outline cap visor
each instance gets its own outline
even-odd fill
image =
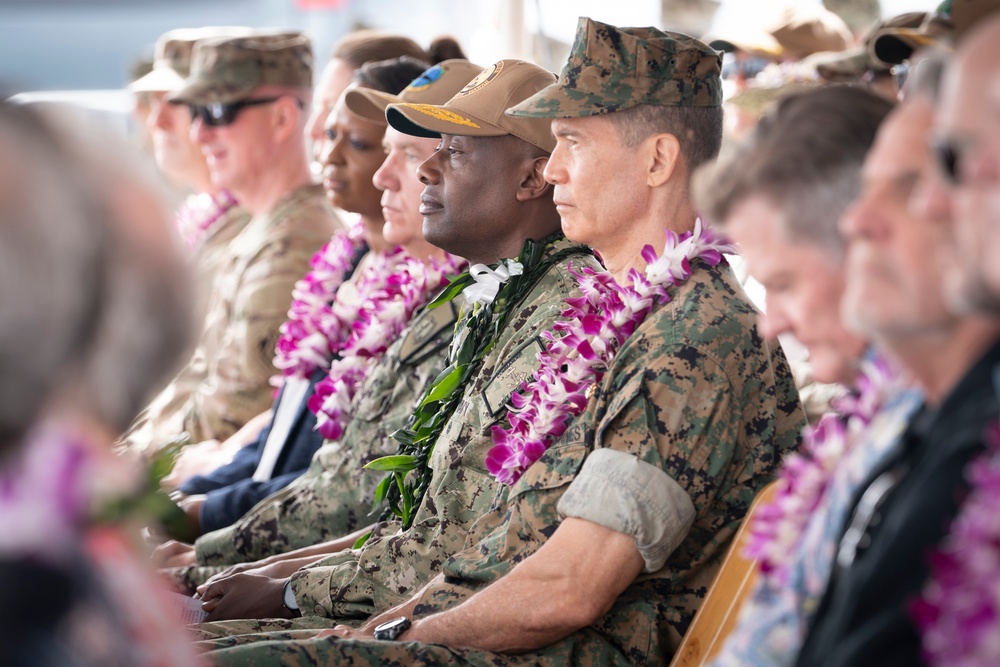
[[[398,96],[366,88],[351,88],[345,95],[344,101],[348,109],[356,115],[370,121],[382,123],[386,123],[386,108],[391,104],[398,102]]]
[[[460,136],[481,136],[486,137],[507,135],[509,132],[470,114],[444,106],[424,104],[398,103],[389,106],[386,111],[386,118],[390,126],[402,133],[420,137],[439,138],[441,134]]]
[[[132,92],[175,92],[180,90],[184,87],[185,81],[177,72],[167,66],[152,70],[148,73],[127,86],[128,90]]]

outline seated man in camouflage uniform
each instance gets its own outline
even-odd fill
[[[124,439],[128,450],[153,455],[169,442],[182,438],[192,442],[228,438],[250,419],[268,409],[273,392],[267,381],[273,373],[272,356],[280,325],[285,321],[294,282],[307,272],[311,256],[341,227],[320,185],[313,184],[303,137],[311,91],[312,57],[310,40],[298,32],[200,40],[195,44],[190,75],[184,87],[167,98],[173,103],[189,105],[193,115],[192,135],[206,157],[214,187],[228,189],[253,217],[228,245],[226,261],[219,262],[198,346],[188,366],[147,410]]]
[[[391,358],[370,375],[356,397],[351,416],[356,423],[349,427],[349,433],[330,441],[315,456],[305,477],[292,483],[292,488],[264,497],[232,525],[210,531],[193,546],[172,542],[159,549],[157,556],[168,564],[193,564],[175,573],[187,588],[192,589],[219,570],[218,566],[244,562],[318,543],[368,525],[366,518],[371,506],[375,477],[362,469],[367,462],[396,449],[393,443],[386,449],[390,433],[402,426],[426,385],[443,370],[456,314],[449,308],[418,312],[400,339],[387,351]],[[445,102],[483,69],[465,60],[451,60],[428,69],[397,96],[361,87],[350,90],[349,99],[382,101],[375,114],[351,113],[361,122],[377,128],[385,128],[384,99],[425,103]],[[419,196],[422,186],[412,169],[411,154],[430,155],[436,143],[420,146],[410,141],[406,147],[408,173],[398,175],[408,183],[405,189],[398,183],[385,184],[385,171],[396,163],[391,160],[382,161],[382,148],[393,158],[391,146],[383,140],[378,150],[381,166],[375,177],[389,212],[385,219],[393,239],[406,238],[399,228],[413,226],[417,236],[408,240],[419,249],[431,248],[437,256],[441,251],[424,240],[420,229]],[[358,289],[351,284],[363,275],[367,264],[382,256],[379,252],[369,253],[349,280],[342,287],[349,296]],[[309,418],[295,428],[317,429],[315,414]],[[331,141],[325,147],[328,158],[334,152]],[[326,377],[327,373],[319,370],[312,378]],[[406,223],[393,222],[398,217],[406,217]],[[343,138],[354,136],[342,131],[337,133]],[[303,404],[298,410],[309,411]],[[336,109],[346,113],[342,105]]]
[[[558,144],[545,170],[568,235],[597,249],[619,285],[642,284],[628,272],[648,268],[645,279],[664,285],[668,298],[657,299],[608,361],[605,374],[568,400],[585,400],[585,407],[560,436],[555,429],[544,453],[523,451],[525,469],[519,479],[507,477],[509,459],[499,466],[497,449],[490,452],[490,468],[502,481],[489,512],[473,525],[465,549],[444,562],[441,574],[409,600],[354,629],[341,625],[330,637],[245,643],[218,650],[212,657],[222,665],[435,664],[660,664],[670,660],[750,503],[785,453],[795,447],[804,419],[784,356],[758,335],[755,312],[721,255],[686,251],[721,244],[699,226],[689,197],[690,171],[716,155],[721,137],[719,55],[691,37],[650,29],[620,29],[583,18],[570,60],[559,81],[510,110],[517,115],[552,117]],[[669,246],[661,262],[642,247],[665,228],[675,233],[694,231],[689,240]],[[616,290],[596,280],[585,281],[587,298],[571,300],[567,309],[582,309]],[[534,429],[548,428],[543,417],[531,418],[529,407],[551,416],[555,408],[516,401]],[[579,349],[594,352],[606,339],[589,338],[566,321]],[[616,313],[595,312],[584,319],[615,319]],[[673,282],[656,275],[658,268],[682,278]],[[497,436],[498,450],[510,445],[509,439]]]
[[[567,243],[558,232],[560,221],[542,172],[554,142],[547,120],[509,118],[502,112],[512,99],[522,100],[555,81],[555,76],[529,63],[504,60],[503,75],[471,82],[457,97],[470,107],[462,113],[491,118],[477,123],[485,136],[461,136],[452,140],[465,146],[441,148],[422,166],[424,231],[428,241],[478,263],[479,281],[497,288],[495,300],[485,298],[466,307],[451,355],[455,366],[463,366],[467,340],[483,359],[470,365],[449,394],[455,401],[441,413],[433,455],[423,473],[429,480],[427,498],[419,504],[407,530],[397,519],[381,523],[363,549],[346,552],[358,536],[303,553],[336,553],[329,560],[295,574],[289,589],[297,606],[310,615],[363,618],[396,604],[435,575],[441,562],[463,544],[469,525],[487,510],[495,489],[482,461],[491,443],[490,428],[504,417],[507,399],[533,368],[540,333],[550,328],[577,284],[568,268],[598,267],[588,248]],[[345,503],[335,482],[347,475],[366,475],[354,451],[371,451],[396,425],[372,416],[374,429],[363,425],[369,417],[359,410],[341,441],[323,447],[332,457],[320,475],[317,466],[274,502],[262,504],[232,530],[206,535],[195,545],[199,562],[211,565],[256,558],[315,543],[366,525],[356,503]],[[209,587],[203,593],[216,618],[262,617],[288,614],[282,603],[282,588],[301,561],[280,562],[266,572],[268,580],[254,574],[237,575]],[[373,408],[399,410],[405,401],[385,391]],[[230,626],[216,631],[245,632],[271,626],[255,624]],[[405,107],[438,114],[438,106],[407,103]],[[520,257],[521,275],[511,267],[506,257]],[[476,294],[480,283],[463,278]],[[510,268],[509,281],[495,279]],[[332,626],[326,618],[314,619],[321,626]],[[231,602],[251,595],[256,601]],[[461,132],[462,124],[447,127]]]

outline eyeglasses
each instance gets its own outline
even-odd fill
[[[957,185],[961,182],[960,173],[960,168],[973,144],[970,139],[964,138],[938,136],[929,138],[928,146],[935,164],[946,182],[951,185]]]
[[[206,125],[212,127],[220,127],[232,124],[236,119],[240,111],[248,107],[269,104],[278,100],[281,96],[264,98],[243,100],[229,103],[212,103],[205,105],[188,105],[193,119],[200,119]],[[303,102],[295,98],[300,108],[304,106]]]

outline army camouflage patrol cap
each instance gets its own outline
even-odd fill
[[[181,28],[169,31],[160,36],[156,44],[152,70],[129,85],[128,89],[133,92],[176,92],[184,87],[185,80],[190,74],[192,54],[196,42],[204,39],[245,36],[253,33],[250,27],[232,27]]]
[[[582,117],[624,110],[640,104],[663,106],[699,106],[714,107],[722,105],[721,54],[700,41],[682,33],[665,32],[655,28],[620,28],[584,17],[579,22],[576,36],[568,61],[556,83],[507,111],[512,115],[526,117]]]
[[[229,103],[244,99],[258,86],[273,85],[297,88],[312,88],[313,57],[310,38],[300,33],[283,31],[268,34],[257,33],[244,37],[198,40],[193,51],[191,73],[182,89],[170,96],[171,101],[193,104]]]
[[[408,102],[391,104],[386,108],[386,119],[393,128],[408,135],[437,138],[442,134],[486,137],[512,135],[551,153],[556,143],[551,131],[551,121],[540,118],[515,118],[505,114],[507,108],[522,101],[556,82],[555,74],[526,61],[507,58],[487,67],[449,100],[441,105]]]
[[[355,114],[370,121],[386,123],[386,109],[390,104],[399,103],[428,104],[444,104],[449,100],[474,78],[483,71],[483,67],[462,59],[450,59],[437,64],[426,70],[397,95],[362,87],[352,88],[345,93],[345,104]]]

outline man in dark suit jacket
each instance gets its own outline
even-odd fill
[[[323,368],[315,370],[304,393],[294,406],[282,406],[289,385],[284,386],[273,404],[274,417],[255,439],[238,451],[230,462],[205,475],[193,476],[177,488],[191,501],[196,496],[204,496],[196,512],[189,511],[191,519],[197,518],[201,534],[231,525],[262,499],[283,488],[303,473],[308,467],[313,455],[323,442],[323,437],[316,429],[316,416],[307,406],[308,399],[313,394],[316,384],[327,375]],[[275,433],[275,441],[270,446],[277,452],[269,452],[264,465],[266,446],[283,410],[294,410],[287,433]]]

